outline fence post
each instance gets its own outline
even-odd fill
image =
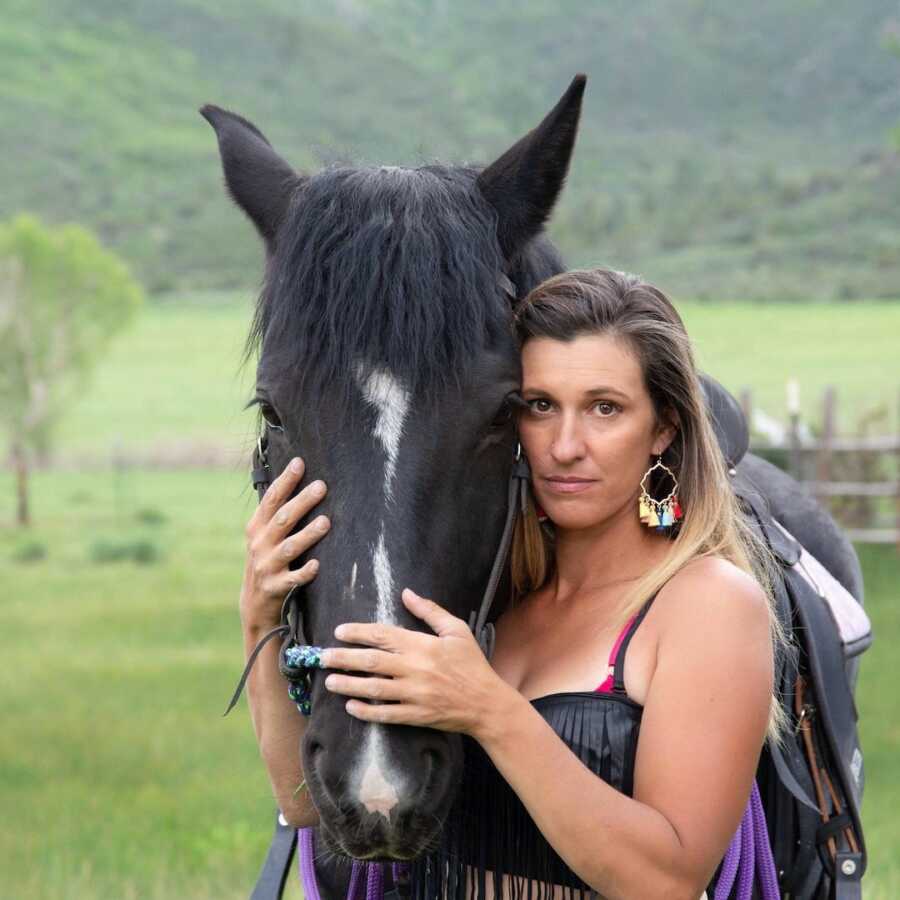
[[[816,456],[816,480],[821,483],[831,482],[832,443],[835,432],[836,406],[836,389],[830,385],[823,390],[823,407],[822,432]]]

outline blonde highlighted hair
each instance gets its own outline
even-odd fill
[[[786,649],[786,638],[775,611],[772,587],[778,565],[765,545],[749,527],[730,484],[726,464],[710,422],[689,339],[680,316],[664,293],[634,275],[599,268],[572,271],[552,277],[533,289],[516,311],[516,329],[521,345],[535,336],[568,341],[584,334],[607,334],[625,341],[637,356],[658,423],[677,423],[677,432],[661,459],[676,475],[683,518],[671,532],[671,549],[663,563],[638,580],[626,594],[618,616],[621,625],[678,571],[694,559],[709,556],[724,558],[756,579],[768,599],[770,630],[776,659]],[[542,588],[554,573],[553,529],[540,524],[532,496],[517,524],[511,552],[511,572],[514,596],[522,596]],[[768,739],[779,740],[787,715],[775,696],[770,709]]]

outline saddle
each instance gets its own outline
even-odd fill
[[[736,399],[717,381],[707,374],[701,373],[700,380],[712,426],[722,453],[729,469],[734,469],[749,449],[749,427],[742,409]]]

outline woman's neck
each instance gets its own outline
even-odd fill
[[[661,562],[671,547],[669,539],[641,525],[633,504],[629,504],[608,520],[586,529],[557,529],[555,545],[555,599],[564,600],[614,584],[636,580]]]

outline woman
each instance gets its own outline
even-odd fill
[[[466,783],[426,875],[422,863],[413,872],[418,895],[443,896],[458,876],[496,893],[528,879],[597,892],[605,897],[699,898],[710,883],[745,809],[765,735],[778,736],[778,705],[773,700],[773,655],[781,641],[767,589],[770,562],[741,519],[704,406],[688,339],[678,314],[662,292],[632,276],[601,269],[560,274],[535,288],[516,313],[523,368],[519,436],[532,471],[532,504],[517,530],[511,562],[516,599],[497,622],[496,649],[489,665],[463,622],[407,588],[402,595],[408,610],[428,623],[436,636],[392,628],[386,643],[375,645],[371,625],[348,623],[334,632],[345,643],[378,646],[377,651],[331,648],[323,656],[324,667],[353,673],[370,663],[366,676],[331,673],[325,687],[348,697],[347,712],[362,720],[423,725],[471,736]],[[314,812],[289,795],[299,780],[295,748],[300,727],[274,666],[258,666],[249,697],[257,729],[282,737],[261,743],[277,798],[298,824],[314,821]],[[270,621],[285,591],[268,594],[253,571],[265,572],[274,587],[287,565],[274,532],[257,512],[247,530],[257,558],[248,568],[242,600],[248,649],[260,633],[253,622]],[[309,488],[281,509],[280,528],[287,529],[325,493]],[[301,532],[300,550],[312,545],[324,532],[315,522]],[[285,476],[284,497],[301,475]],[[361,702],[376,695],[386,703]]]

